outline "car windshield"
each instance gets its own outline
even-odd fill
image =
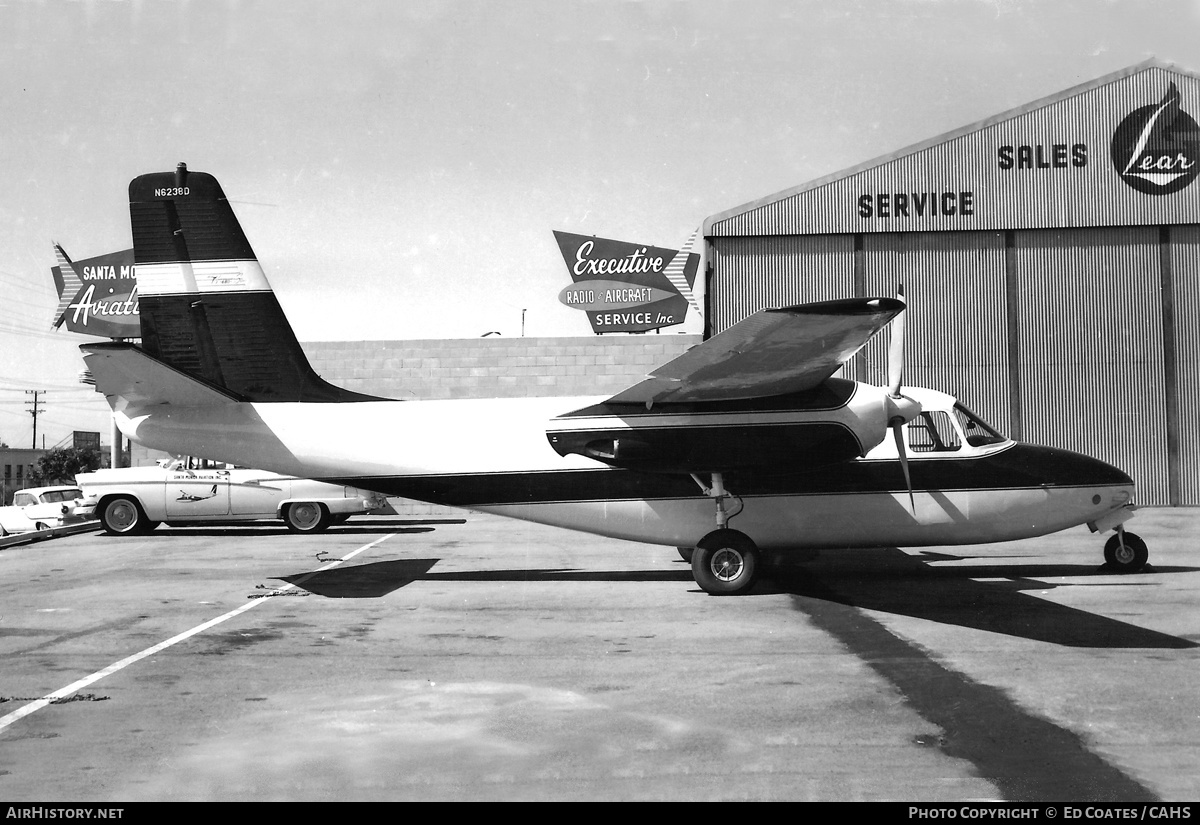
[[[53,490],[42,493],[40,497],[43,503],[54,503],[73,500],[82,497],[82,491],[78,489],[66,489],[62,490]]]
[[[956,418],[966,437],[968,444],[972,446],[981,446],[1002,443],[1008,440],[995,429],[986,423],[977,415],[961,404],[955,404],[954,410]]]

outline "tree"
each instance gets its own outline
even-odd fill
[[[101,457],[98,451],[88,448],[63,447],[50,450],[38,458],[36,475],[43,484],[74,484],[75,474],[93,471],[101,466]]]

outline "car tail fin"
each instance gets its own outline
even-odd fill
[[[189,171],[182,162],[174,172],[145,174],[134,179],[128,188],[140,306],[142,349],[157,360],[248,401],[338,402],[374,399],[324,382],[312,369],[217,179],[209,174]]]

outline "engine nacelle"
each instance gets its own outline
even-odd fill
[[[652,472],[732,471],[750,469],[785,472],[854,459],[872,449],[887,434],[888,397],[879,387],[831,378],[814,391],[752,400],[681,404],[659,404],[648,410],[639,405],[604,403],[555,418],[546,431],[550,444],[560,455],[579,454],[615,467]]]

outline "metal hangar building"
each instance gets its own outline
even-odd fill
[[[844,171],[713,216],[704,223],[709,335],[719,332],[759,308],[854,296],[893,295],[902,283],[908,300],[905,383],[944,390],[1017,439],[1079,450],[1129,471],[1138,485],[1138,503],[1146,505],[1200,505],[1200,197],[1200,75],[1153,59]],[[886,335],[880,336],[846,368],[852,377],[884,384]]]

